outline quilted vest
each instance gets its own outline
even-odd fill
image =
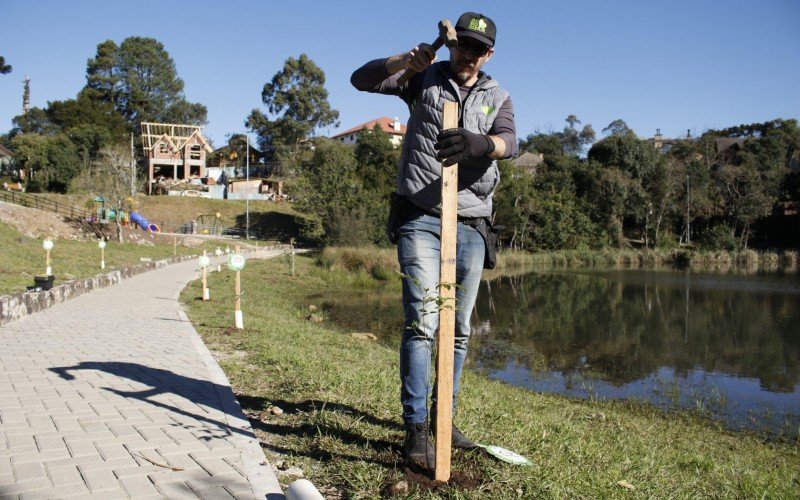
[[[487,134],[491,128],[498,111],[509,95],[495,80],[483,75],[479,79],[464,101],[461,102],[458,86],[449,76],[449,62],[445,61],[435,64],[423,74],[422,90],[410,107],[410,115],[402,150],[397,182],[397,193],[406,197],[423,209],[435,213],[440,213],[441,201],[441,163],[436,159],[434,146],[437,134],[442,130],[444,101],[459,101],[460,126],[474,133]],[[461,161],[459,165],[458,200],[458,215],[467,218],[490,217],[492,212],[492,196],[499,182],[500,176],[496,161],[488,156]]]

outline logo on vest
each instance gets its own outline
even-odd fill
[[[486,116],[490,115],[495,109],[493,106],[484,105],[481,109]]]

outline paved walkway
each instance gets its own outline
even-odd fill
[[[0,498],[171,498],[283,498],[279,484],[233,394],[227,379],[176,302],[182,288],[198,275],[196,259],[135,276],[112,287],[96,290],[0,328]],[[279,253],[261,253],[265,257]]]

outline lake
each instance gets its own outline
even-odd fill
[[[562,270],[484,281],[475,311],[471,358],[472,366],[490,376],[533,391],[554,393],[580,398],[644,400],[662,408],[692,408],[725,422],[729,427],[758,429],[797,435],[800,418],[800,280],[797,276],[708,274],[682,271],[598,270]]]
[[[532,391],[554,393],[577,398],[642,400],[665,409],[684,408],[696,410],[735,429],[757,429],[797,437],[800,424],[800,278],[796,275],[766,274],[762,275],[706,274],[691,271],[591,270],[571,269],[532,273],[482,282],[474,314],[468,366],[489,376]],[[356,294],[328,294],[309,297],[309,303],[320,304],[330,320],[353,331],[374,331],[384,342],[397,346],[403,317],[397,284]]]

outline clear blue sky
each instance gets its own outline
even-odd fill
[[[20,113],[24,75],[31,77],[31,105],[44,107],[48,101],[73,98],[85,83],[86,60],[94,56],[97,44],[109,38],[120,44],[127,36],[150,36],[162,42],[174,61],[189,100],[207,105],[209,123],[204,130],[218,148],[228,133],[244,131],[244,120],[253,108],[261,107],[260,91],[289,57],[306,53],[325,71],[330,104],[340,112],[340,127],[320,130],[324,136],[384,115],[407,120],[407,111],[399,99],[356,92],[349,84],[350,73],[367,60],[401,52],[422,41],[432,42],[439,18],[455,19],[465,10],[479,11],[494,19],[499,29],[495,55],[484,69],[509,90],[515,103],[518,133],[521,138],[537,130],[562,129],[566,115],[574,114],[599,132],[612,121],[621,117],[641,136],[651,136],[657,128],[669,136],[779,118],[800,118],[800,0],[730,1],[507,1],[503,2],[425,1],[382,2],[280,1],[76,1],[0,0],[0,53],[13,68],[11,75],[0,75],[0,133],[10,130],[12,117]],[[438,57],[448,58],[443,48]]]

